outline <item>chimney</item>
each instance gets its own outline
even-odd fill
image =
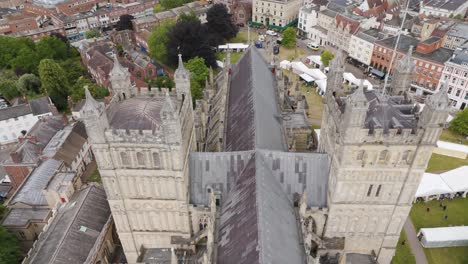
[[[19,153],[15,151],[13,152],[11,152],[10,155],[11,158],[14,163],[19,163],[23,160],[21,160],[21,156],[20,153]]]

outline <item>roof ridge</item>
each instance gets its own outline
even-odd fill
[[[79,191],[78,194],[78,198],[76,199],[79,199],[79,195],[81,191],[86,191],[86,193],[83,198],[80,202],[79,204],[79,208],[73,215],[73,221],[71,221],[67,228],[63,234],[64,234],[61,238],[61,240],[54,253],[50,260],[52,262],[56,257],[59,251],[62,247],[65,239],[68,234],[68,232],[76,221],[77,221],[77,216],[78,214],[82,209],[84,202],[90,193],[92,188],[97,188],[97,186],[93,185],[88,185],[90,186],[86,188]],[[66,213],[64,212],[63,212],[62,216]]]

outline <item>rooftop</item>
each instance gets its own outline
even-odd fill
[[[42,191],[44,190],[49,182],[55,175],[59,170],[63,162],[51,159],[50,159],[45,161],[30,174],[23,183],[12,198],[9,204],[13,205],[17,203],[21,203],[32,206],[47,206],[48,204],[46,199]]]
[[[285,150],[286,146],[281,124],[281,117],[276,100],[274,77],[264,60],[256,49],[248,49],[236,65],[233,66],[230,86],[228,100],[226,135],[226,151],[239,151],[252,150],[256,148],[274,150]]]
[[[452,55],[454,51],[441,47],[429,53],[425,54],[418,52],[417,51],[413,52],[413,57],[417,57],[426,60],[432,61],[441,64],[445,63]],[[398,47],[398,51],[404,54],[406,54],[410,46],[417,47],[419,40],[405,35],[400,35],[400,41]],[[395,45],[397,38],[398,37],[394,36],[375,42],[388,48],[393,49]]]
[[[468,66],[468,48],[463,48],[465,49],[459,49],[455,50],[453,55],[448,62],[466,66]]]
[[[449,11],[453,11],[457,10],[460,6],[466,3],[466,0],[425,0],[424,3],[425,6],[436,7],[434,8],[449,10]]]
[[[3,226],[12,227],[22,227],[27,226],[28,222],[36,220],[36,221],[43,222],[46,220],[50,213],[50,209],[46,208],[42,209],[22,208],[11,208],[8,213],[5,217],[2,223]]]
[[[451,36],[467,39],[468,39],[468,23],[457,23],[449,30],[447,34]]]
[[[166,96],[160,93],[152,97],[147,96],[141,97],[138,96],[124,100],[113,105],[110,120],[110,124],[111,128],[116,129],[149,130],[154,130],[161,124],[161,116],[163,108],[167,101]],[[178,105],[175,96],[171,96],[172,105]]]
[[[32,251],[31,257],[27,258],[25,263],[47,263],[68,264],[89,263],[89,256],[97,241],[109,220],[111,215],[109,206],[105,192],[102,186],[91,185],[74,194],[71,200],[66,204],[59,208],[57,215],[48,228],[38,241]]]
[[[360,30],[354,35],[359,38],[367,41],[373,43],[377,40],[383,38],[383,34],[378,31],[380,30],[374,29],[369,29],[369,30],[362,31],[364,30]]]

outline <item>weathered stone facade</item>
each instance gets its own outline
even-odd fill
[[[99,169],[119,236],[129,263],[135,263],[142,250],[146,248],[160,248],[171,247],[173,237],[189,238],[191,233],[187,199],[188,189],[188,154],[194,146],[194,136],[192,102],[190,91],[190,74],[181,63],[175,74],[176,88],[174,92],[163,92],[145,95],[138,94],[130,84],[128,71],[116,62],[111,76],[113,100],[108,108],[94,100],[87,90],[87,98],[82,113]]]
[[[442,130],[442,125],[448,113],[449,103],[446,95],[438,94],[430,98],[423,112],[418,116],[418,110],[399,86],[405,84],[410,85],[410,74],[404,74],[406,69],[413,69],[412,60],[403,60],[398,63],[402,70],[398,82],[391,84],[398,86],[388,90],[395,94],[378,94],[374,92],[364,92],[362,86],[350,95],[344,96],[342,88],[343,54],[339,53],[332,64],[327,88],[326,101],[321,133],[320,150],[326,152],[332,160],[329,179],[329,215],[325,232],[325,237],[345,237],[345,252],[363,253],[368,254],[374,250],[380,264],[390,263],[394,254],[399,235],[409,213],[413,198],[437,140]]]

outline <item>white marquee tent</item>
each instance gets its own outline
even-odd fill
[[[423,176],[415,195],[416,198],[421,197],[428,197],[434,195],[438,195],[443,194],[452,193],[452,189],[443,181],[440,175],[436,174],[429,173],[425,173]]]
[[[421,237],[421,244],[426,248],[451,247],[468,246],[468,226],[456,226],[452,227],[425,228],[420,229],[417,237]]]
[[[452,189],[452,192],[467,192],[468,190],[468,166],[463,166],[458,168],[444,173],[440,175],[441,179]]]

